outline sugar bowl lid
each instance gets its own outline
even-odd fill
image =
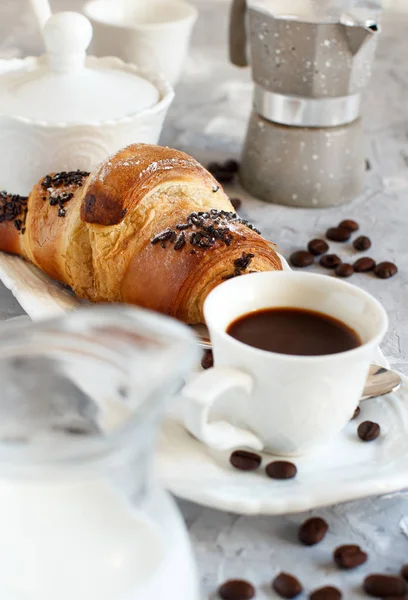
[[[54,15],[46,22],[43,32],[47,53],[38,59],[24,59],[16,70],[11,69],[0,75],[0,114],[53,124],[59,123],[76,124],[115,121],[125,117],[129,117],[154,106],[160,101],[160,92],[153,83],[139,74],[136,68],[117,59],[86,57],[86,51],[92,39],[92,25],[85,16],[74,12],[62,12]]]

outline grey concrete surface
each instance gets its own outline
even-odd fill
[[[372,168],[367,173],[364,193],[349,206],[323,210],[294,209],[266,204],[249,197],[238,188],[226,188],[230,193],[243,199],[242,215],[251,219],[269,239],[275,241],[286,256],[296,249],[304,247],[311,237],[322,235],[326,228],[347,217],[356,219],[361,225],[361,232],[372,237],[373,247],[369,252],[375,259],[396,261],[400,270],[398,276],[388,281],[381,281],[370,275],[355,276],[352,281],[374,294],[385,305],[390,317],[390,329],[382,349],[393,366],[408,374],[408,38],[407,34],[408,16],[386,16],[374,74],[365,103],[366,152]],[[335,584],[342,588],[346,598],[362,598],[361,582],[365,574],[372,572],[397,572],[403,562],[408,562],[408,505],[406,492],[395,495],[349,503],[317,511],[330,523],[330,533],[322,544],[313,549],[301,548],[296,540],[296,526],[306,515],[274,517],[243,517],[207,509],[185,502],[178,502],[189,528],[196,552],[203,584],[203,598],[213,597],[217,584],[228,577],[247,577],[259,586],[257,599],[275,598],[270,588],[270,580],[281,569],[295,573],[303,580],[307,592],[324,584]],[[249,71],[236,69],[228,64],[226,44],[227,4],[219,0],[199,0],[201,13],[184,79],[177,89],[177,98],[170,112],[163,136],[164,143],[186,150],[205,162],[210,159],[239,156],[251,102]],[[8,2],[0,2],[0,53],[5,57],[40,50],[40,38],[28,10],[28,3],[19,0]],[[338,572],[331,563],[331,550],[342,543],[359,543],[370,553],[369,563],[352,573]],[[0,319],[7,319],[23,313],[11,295],[0,283]],[[79,7],[82,2],[54,0],[53,9]],[[350,246],[332,245],[343,257],[352,256]]]

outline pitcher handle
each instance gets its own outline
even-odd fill
[[[8,59],[0,59],[0,75],[21,69],[27,59],[16,58]],[[34,61],[35,59],[31,57],[29,58]]]
[[[249,64],[247,53],[246,15],[247,9],[247,0],[233,0],[231,7],[229,34],[229,46],[230,60],[235,66],[244,67],[248,66]]]

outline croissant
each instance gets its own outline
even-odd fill
[[[209,292],[224,280],[251,272],[282,269],[281,262],[272,244],[266,241],[251,224],[237,216],[228,198],[216,180],[196,161],[186,154],[169,148],[139,144],[123,149],[104,162],[91,174],[80,171],[55,173],[48,175],[36,184],[28,198],[0,192],[0,250],[20,255],[34,264],[51,277],[71,287],[78,297],[95,302],[122,302],[139,305],[170,315],[190,324],[203,323],[203,303]]]

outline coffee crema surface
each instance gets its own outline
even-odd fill
[[[305,309],[289,307],[275,307],[255,311],[242,315],[231,323],[227,329],[227,333],[237,340],[247,345],[266,351],[290,355],[307,356],[318,356],[335,354],[354,349],[362,345],[362,341],[357,333],[342,321],[322,313]]]

